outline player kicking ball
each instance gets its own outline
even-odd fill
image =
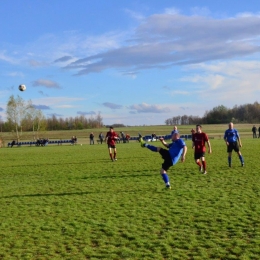
[[[187,151],[187,147],[185,143],[182,139],[180,139],[179,133],[175,132],[176,133],[173,133],[171,138],[173,142],[169,144],[165,142],[163,138],[159,138],[159,139],[164,146],[168,148],[168,150],[160,147],[156,147],[152,145],[146,144],[142,137],[139,138],[139,142],[141,143],[141,147],[145,147],[154,152],[159,152],[163,159],[164,159],[160,173],[165,183],[167,189],[171,189],[170,180],[168,175],[167,172],[169,168],[177,163],[181,156],[181,162],[184,162]]]

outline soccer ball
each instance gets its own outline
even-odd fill
[[[25,91],[26,90],[26,86],[24,84],[20,84],[22,85],[18,85],[20,86],[18,87],[20,91]]]

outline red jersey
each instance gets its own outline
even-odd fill
[[[107,140],[107,144],[110,145],[115,145],[116,143],[116,142],[118,135],[114,132],[109,132],[111,131],[107,132],[106,136]]]
[[[202,132],[203,133],[194,133],[192,136],[192,140],[194,144],[195,148],[195,153],[202,153],[206,151],[206,147],[205,144],[208,140],[208,138],[207,134]]]

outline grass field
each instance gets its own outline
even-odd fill
[[[38,136],[40,138],[47,138],[51,140],[69,139],[73,136],[77,136],[80,143],[89,144],[89,136],[92,131],[95,135],[95,139],[97,139],[100,132],[106,133],[109,129],[104,127],[105,128],[91,129],[78,130],[56,131],[39,131]],[[150,135],[155,132],[158,135],[167,135],[171,133],[173,126],[159,125],[161,126],[142,126],[115,128],[115,130],[118,134],[122,131],[126,133],[130,134],[130,136],[138,136],[139,131],[143,135]],[[203,125],[203,130],[211,137],[219,139],[223,138],[224,131],[228,128],[228,124],[218,124],[216,125]],[[235,128],[239,130],[240,135],[247,138],[252,137],[252,124],[235,124]],[[1,132],[0,137],[3,141],[5,146],[14,139],[16,139],[16,134],[9,132]],[[20,137],[20,141],[34,141],[37,136],[30,132],[23,132]],[[187,125],[181,125],[177,127],[181,134],[185,135],[191,133],[191,128],[195,128],[195,126]],[[258,124],[255,125],[258,127]]]
[[[106,145],[88,145],[6,148],[0,149],[1,162],[0,187],[0,259],[165,259],[260,259],[260,166],[259,162],[260,146],[260,139],[242,138],[242,153],[245,159],[245,168],[241,167],[237,155],[233,153],[233,168],[227,167],[227,155],[224,141],[216,138],[211,140],[213,154],[206,155],[208,175],[204,175],[199,172],[193,158],[190,140],[186,141],[188,148],[186,162],[178,164],[170,169],[169,174],[171,180],[172,190],[165,190],[163,182],[159,173],[162,161],[158,153],[154,153],[135,142],[117,145],[118,153],[118,162],[110,162]],[[155,142],[156,146],[161,142]]]

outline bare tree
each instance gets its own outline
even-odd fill
[[[27,106],[26,112],[26,116],[25,120],[28,126],[29,124],[30,126],[30,127],[33,132],[33,136],[34,140],[38,139],[39,137],[39,131],[44,128],[44,126],[45,118],[41,110],[35,108],[31,100],[29,100]]]
[[[6,115],[7,113],[7,118],[11,125],[16,129],[12,130],[15,131],[17,141],[19,141],[22,134],[22,122],[26,114],[26,108],[27,108],[23,99],[19,96],[18,95],[16,99],[13,94],[12,97],[11,95],[7,104]]]

